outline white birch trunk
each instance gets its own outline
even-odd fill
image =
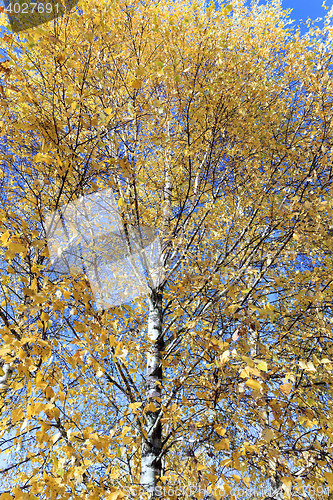
[[[282,483],[279,477],[279,474],[276,467],[277,461],[273,456],[271,461],[270,459],[270,477],[268,478],[269,482],[271,496],[265,498],[264,500],[276,500],[280,498],[280,490]],[[260,437],[259,435],[259,439],[261,439],[265,430],[270,429],[269,421],[270,413],[270,409],[267,403],[267,398],[264,394],[263,397],[265,399],[266,403],[262,408],[261,412],[262,416],[260,421],[258,422]],[[249,327],[249,335],[250,355],[252,359],[259,357],[259,349],[258,345],[259,339],[259,334],[256,330]],[[248,287],[251,289],[255,282],[255,274],[249,277]],[[248,305],[252,303],[251,296],[248,301]],[[248,269],[251,270],[251,264]]]
[[[161,460],[160,456],[162,445],[162,429],[159,414],[161,406],[162,376],[162,366],[161,361],[163,348],[164,348],[162,336],[162,297],[160,293],[154,291],[151,296],[149,302],[148,336],[151,346],[147,355],[146,380],[146,389],[145,398],[146,404],[153,402],[157,410],[147,412],[144,427],[148,437],[143,441],[142,446],[141,473],[141,487],[145,489],[149,494],[149,498],[155,498],[155,494],[157,483],[161,475]]]
[[[4,391],[7,390],[8,386],[8,381],[13,371],[12,363],[4,363],[2,367],[4,374],[4,375],[0,377],[0,391]]]

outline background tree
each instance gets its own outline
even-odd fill
[[[296,488],[312,485],[311,498],[330,498],[318,488],[333,482],[331,408],[332,387],[331,316],[332,137],[331,28],[313,29],[303,37],[287,28],[288,17],[277,2],[248,9],[240,2],[218,9],[180,2],[99,2],[81,1],[77,11],[25,33],[3,36],[1,123],[2,136],[1,195],[1,357],[3,361],[1,404],[1,450],[11,451],[11,463],[2,470],[1,500],[27,498],[103,498],[112,499],[139,495],[220,498],[223,490],[230,499],[237,484],[241,489],[271,481],[273,489],[282,484],[286,495],[304,499],[308,493]],[[46,220],[49,213],[81,197],[111,187],[125,228],[157,227],[162,241],[163,280],[155,287],[148,281],[149,293],[130,303],[98,312],[86,275],[59,273],[51,266],[46,241]],[[170,482],[183,489],[163,489]]]

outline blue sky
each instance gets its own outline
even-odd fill
[[[322,7],[323,0],[282,0],[282,9],[293,9],[290,15],[290,18],[295,20],[297,25],[299,22],[302,34],[306,31],[306,25],[301,24],[300,22],[301,18],[304,22],[309,18],[313,20],[319,17],[325,18],[323,17],[329,12]],[[333,4],[333,0],[326,0],[326,6],[330,9]],[[264,4],[264,0],[260,0],[259,4]],[[321,23],[318,25],[321,26]]]
[[[298,20],[303,19],[305,22],[308,17],[312,19],[319,17],[323,17],[327,11],[322,7],[323,0],[282,0],[282,5],[283,9],[293,8],[291,16],[293,19]],[[332,5],[332,0],[327,0],[326,4],[330,9]]]

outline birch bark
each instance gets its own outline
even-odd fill
[[[146,434],[146,438],[143,442],[142,447],[141,470],[141,476],[140,480],[141,486],[148,494],[151,499],[155,500],[157,491],[156,487],[162,471],[162,463],[161,459],[162,445],[162,426],[161,421],[162,413],[161,409],[162,381],[163,375],[161,362],[165,346],[163,334],[162,307],[162,291],[163,285],[152,288],[149,299],[148,338],[150,346],[147,354],[146,381],[146,391],[145,398],[146,404],[153,403],[157,410],[147,412],[144,427]],[[170,223],[172,186],[171,171],[170,152],[167,148],[165,155],[165,175],[163,216],[162,235],[162,250],[161,263],[163,270],[165,270],[166,258],[166,250],[170,241],[169,229]],[[167,134],[169,135],[169,124],[167,124]]]
[[[162,294],[156,291],[153,291],[149,300],[148,338],[150,345],[149,351],[147,355],[146,380],[146,404],[154,403],[156,411],[147,411],[146,418],[144,426],[145,436],[142,447],[141,472],[141,485],[145,491],[149,493],[149,498],[155,499],[155,495],[157,482],[161,475],[161,458],[159,458],[162,447],[162,428],[160,418],[162,383],[162,366],[161,362],[164,345],[162,334]]]

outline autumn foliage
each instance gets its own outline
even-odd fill
[[[327,22],[322,30],[313,25],[304,37],[288,24],[288,14],[276,3],[247,8],[240,1],[216,9],[193,2],[82,0],[72,12],[42,26],[17,34],[4,34],[1,40],[3,59],[0,65],[1,192],[0,205],[1,260],[0,335],[1,380],[0,407],[0,453],[8,461],[1,463],[0,500],[23,499],[115,499],[148,495],[168,497],[162,488],[172,483],[181,489],[173,497],[185,498],[188,487],[199,498],[235,498],[234,487],[239,488],[238,498],[246,498],[250,487],[280,489],[285,498],[301,499],[311,485],[311,498],[332,498],[328,488],[333,486],[332,359],[332,234],[332,29]],[[112,188],[124,228],[146,226],[158,229],[162,244],[163,280],[138,299],[100,311],[95,306],[93,291],[84,273],[60,273],[51,266],[46,237],[46,219],[50,213],[83,196]],[[4,12],[0,13],[2,24],[8,23]]]

